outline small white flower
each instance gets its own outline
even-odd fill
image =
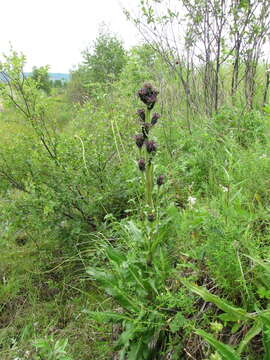
[[[195,204],[197,199],[195,197],[189,196],[187,200],[190,207],[191,209]]]
[[[260,159],[264,159],[268,157],[267,156],[266,154],[262,154],[260,157]]]
[[[222,185],[221,183],[220,186],[223,192],[228,192],[229,189],[227,189],[229,188]]]

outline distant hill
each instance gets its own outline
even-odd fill
[[[69,81],[70,77],[70,75],[66,73],[49,73],[49,75],[50,79],[54,81],[57,80]]]
[[[49,77],[51,81],[61,80],[63,82],[68,82],[70,79],[70,75],[66,73],[49,73]],[[0,82],[6,82],[6,80],[4,76],[0,72]],[[27,77],[31,76],[32,73],[30,72],[25,72],[25,76]]]
[[[69,81],[70,77],[70,75],[66,73],[49,73],[50,80],[54,81],[57,80],[61,80],[65,82]],[[31,76],[32,73],[31,72],[27,72],[25,73],[26,77]]]

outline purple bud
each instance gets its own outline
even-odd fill
[[[144,143],[144,136],[143,134],[139,134],[135,136],[135,140],[136,144],[139,149],[142,148],[142,147]]]
[[[142,126],[142,132],[144,136],[145,139],[148,137],[149,131],[152,125],[149,123],[144,123]]]
[[[156,143],[152,140],[150,141],[146,141],[145,146],[146,144],[146,149],[148,153],[152,153],[156,152],[157,148]]]
[[[146,104],[148,109],[151,110],[154,106],[157,100],[157,96],[159,92],[155,89],[153,87],[151,84],[146,83],[138,92],[138,95],[141,101]]]
[[[164,184],[164,178],[165,180],[164,175],[160,175],[159,177],[158,175],[157,181],[158,182],[156,182],[158,186],[160,186]]]
[[[155,112],[152,117],[151,124],[154,125],[155,125],[160,117],[160,115],[159,114]]]
[[[140,171],[144,171],[145,169],[146,163],[145,165],[145,160],[144,159],[140,159],[138,162],[138,166]]]
[[[155,219],[155,215],[151,213],[152,214],[148,214],[148,220],[149,222],[153,222]]]
[[[139,109],[138,111],[137,109],[137,114],[138,114],[142,122],[143,121],[144,123],[145,119],[145,110],[143,109]]]

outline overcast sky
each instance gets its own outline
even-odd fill
[[[34,65],[37,66],[50,65],[50,72],[67,72],[75,65],[81,61],[81,51],[95,39],[98,29],[100,23],[105,22],[109,25],[112,31],[118,34],[120,38],[124,41],[126,48],[139,43],[139,37],[133,25],[126,20],[121,8],[120,3],[124,4],[126,8],[135,8],[139,1],[137,0],[0,0],[0,9],[1,13],[0,26],[0,53],[8,52],[10,42],[15,50],[23,52],[27,57],[27,64],[26,71],[30,71]]]

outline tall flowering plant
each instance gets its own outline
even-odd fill
[[[157,151],[157,145],[155,141],[150,139],[150,132],[152,128],[156,125],[160,117],[160,116],[157,112],[151,113],[157,101],[158,91],[150,84],[147,83],[138,91],[138,95],[141,101],[145,104],[146,108],[143,108],[136,111],[139,117],[141,129],[141,132],[135,136],[135,142],[139,150],[139,155],[138,166],[139,170],[143,173],[143,177],[145,180],[145,197],[146,203],[148,207],[149,213],[148,217],[149,221],[153,221],[155,217],[153,213],[154,208],[153,199],[154,177],[154,173],[153,160],[155,155]],[[165,176],[161,175],[157,178],[156,183],[158,187],[162,185],[164,181],[164,177]]]
[[[167,239],[166,232],[159,231],[160,221],[155,221],[158,217],[158,206],[153,202],[154,185],[159,191],[164,182],[164,176],[160,175],[154,179],[154,160],[157,149],[157,144],[151,137],[151,130],[158,122],[160,115],[152,111],[157,101],[158,91],[150,84],[146,84],[138,91],[138,95],[145,107],[137,111],[140,123],[140,131],[134,138],[139,153],[138,168],[142,175],[145,187],[145,197],[147,213],[146,221],[139,222],[139,227],[132,219],[122,225],[125,230],[122,236],[128,236],[125,240],[125,252],[116,245],[106,247],[106,253],[109,261],[105,268],[89,268],[87,271],[120,306],[121,311],[111,312],[92,312],[92,316],[98,321],[105,322],[121,323],[121,332],[116,343],[115,350],[119,350],[119,359],[132,360],[153,360],[160,359],[161,352],[166,348],[170,330],[168,325],[172,318],[171,309],[167,309],[167,300],[162,296],[168,293],[167,280],[171,274],[171,268],[167,250]]]

